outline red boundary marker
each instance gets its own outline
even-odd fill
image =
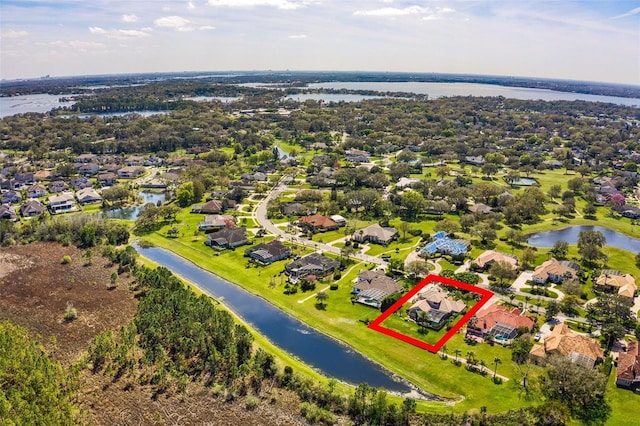
[[[441,276],[430,274],[410,291],[368,325],[368,328],[429,351],[435,353],[485,304],[486,304],[493,295],[491,291]],[[382,326],[381,323],[400,308],[407,301],[430,282],[435,282],[455,287],[482,295],[481,300],[474,305],[445,335],[434,344],[430,344],[395,331]]]

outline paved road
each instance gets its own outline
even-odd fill
[[[290,234],[274,225],[267,217],[267,205],[270,200],[276,198],[288,188],[282,181],[275,187],[269,193],[257,206],[255,210],[255,217],[257,222],[268,232],[285,240],[301,245],[323,251],[340,255],[342,249],[327,244],[313,241]],[[350,256],[361,261],[383,266],[387,263],[380,258],[360,253],[355,253]]]

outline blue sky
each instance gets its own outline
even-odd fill
[[[377,0],[0,0],[0,77],[6,79],[64,75],[213,70],[360,70],[494,74],[614,82],[640,85],[640,0],[543,1],[519,0],[429,1]]]

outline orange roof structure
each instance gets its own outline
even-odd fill
[[[511,310],[502,305],[493,304],[486,309],[481,310],[476,314],[477,320],[476,327],[485,330],[490,330],[498,324],[509,326],[515,328],[526,327],[530,330],[533,329],[535,322],[530,318],[522,314],[519,309],[515,308]]]
[[[587,366],[592,367],[603,359],[604,353],[598,341],[587,336],[575,332],[571,330],[564,324],[558,324],[553,330],[551,334],[544,339],[544,351],[541,351],[540,345],[535,345],[529,353],[542,357],[555,353],[563,356]]]
[[[611,287],[616,288],[619,295],[627,297],[634,298],[637,290],[637,286],[634,278],[632,275],[628,274],[615,273],[616,271],[612,271],[613,273],[603,273],[597,278],[596,283],[597,286],[606,287]]]
[[[513,269],[517,269],[518,259],[514,256],[509,255],[492,250],[487,250],[477,257],[474,262],[477,266],[484,269],[487,266],[492,262],[502,262],[507,264]]]

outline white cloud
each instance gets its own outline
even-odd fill
[[[455,9],[449,8],[437,8],[435,11],[426,15],[421,19],[426,20],[436,20],[443,19],[446,15],[450,14],[455,13]]]
[[[309,1],[287,0],[208,0],[208,5],[216,7],[225,7],[246,8],[262,6],[271,7],[286,10],[298,9],[307,5]]]
[[[154,23],[157,27],[170,28],[179,29],[191,22],[187,19],[179,16],[172,15],[174,16],[167,16],[156,19]]]
[[[107,32],[107,31],[100,27],[89,27],[89,31],[93,34],[106,34]]]
[[[202,31],[210,30],[214,30],[217,28],[214,26],[209,25],[199,26],[198,30],[204,30]]]
[[[187,4],[187,9],[190,10],[194,10],[195,8],[195,6],[193,2],[191,1],[190,0]]]
[[[616,16],[610,19],[618,19],[636,15],[639,14],[640,14],[640,7],[637,7],[623,14]]]
[[[121,18],[121,21],[127,23],[134,23],[138,21],[138,17],[134,14],[126,15],[128,14],[123,14]]]
[[[0,33],[0,37],[5,38],[20,38],[28,36],[30,34],[26,31],[9,30],[4,32]]]
[[[124,38],[139,38],[146,37],[150,36],[151,28],[144,28],[140,30],[128,30],[116,29],[106,30],[100,27],[89,27],[89,30],[92,34],[103,35],[109,38],[123,39]]]
[[[60,47],[76,49],[81,50],[85,50],[95,48],[103,48],[105,45],[102,43],[86,41],[76,40],[65,41],[61,40],[58,40],[49,44]]]
[[[296,35],[289,35],[288,38],[291,39],[306,39],[307,37],[307,35],[305,34],[300,34]]]
[[[428,13],[431,9],[419,6],[407,6],[409,7],[401,8],[388,7],[382,8],[369,10],[359,11],[354,12],[354,15],[371,16],[392,16],[390,17],[401,16],[423,14]]]
[[[150,34],[147,32],[139,30],[117,30],[117,32],[111,37],[117,38],[120,36],[126,38],[135,38],[148,37]]]

